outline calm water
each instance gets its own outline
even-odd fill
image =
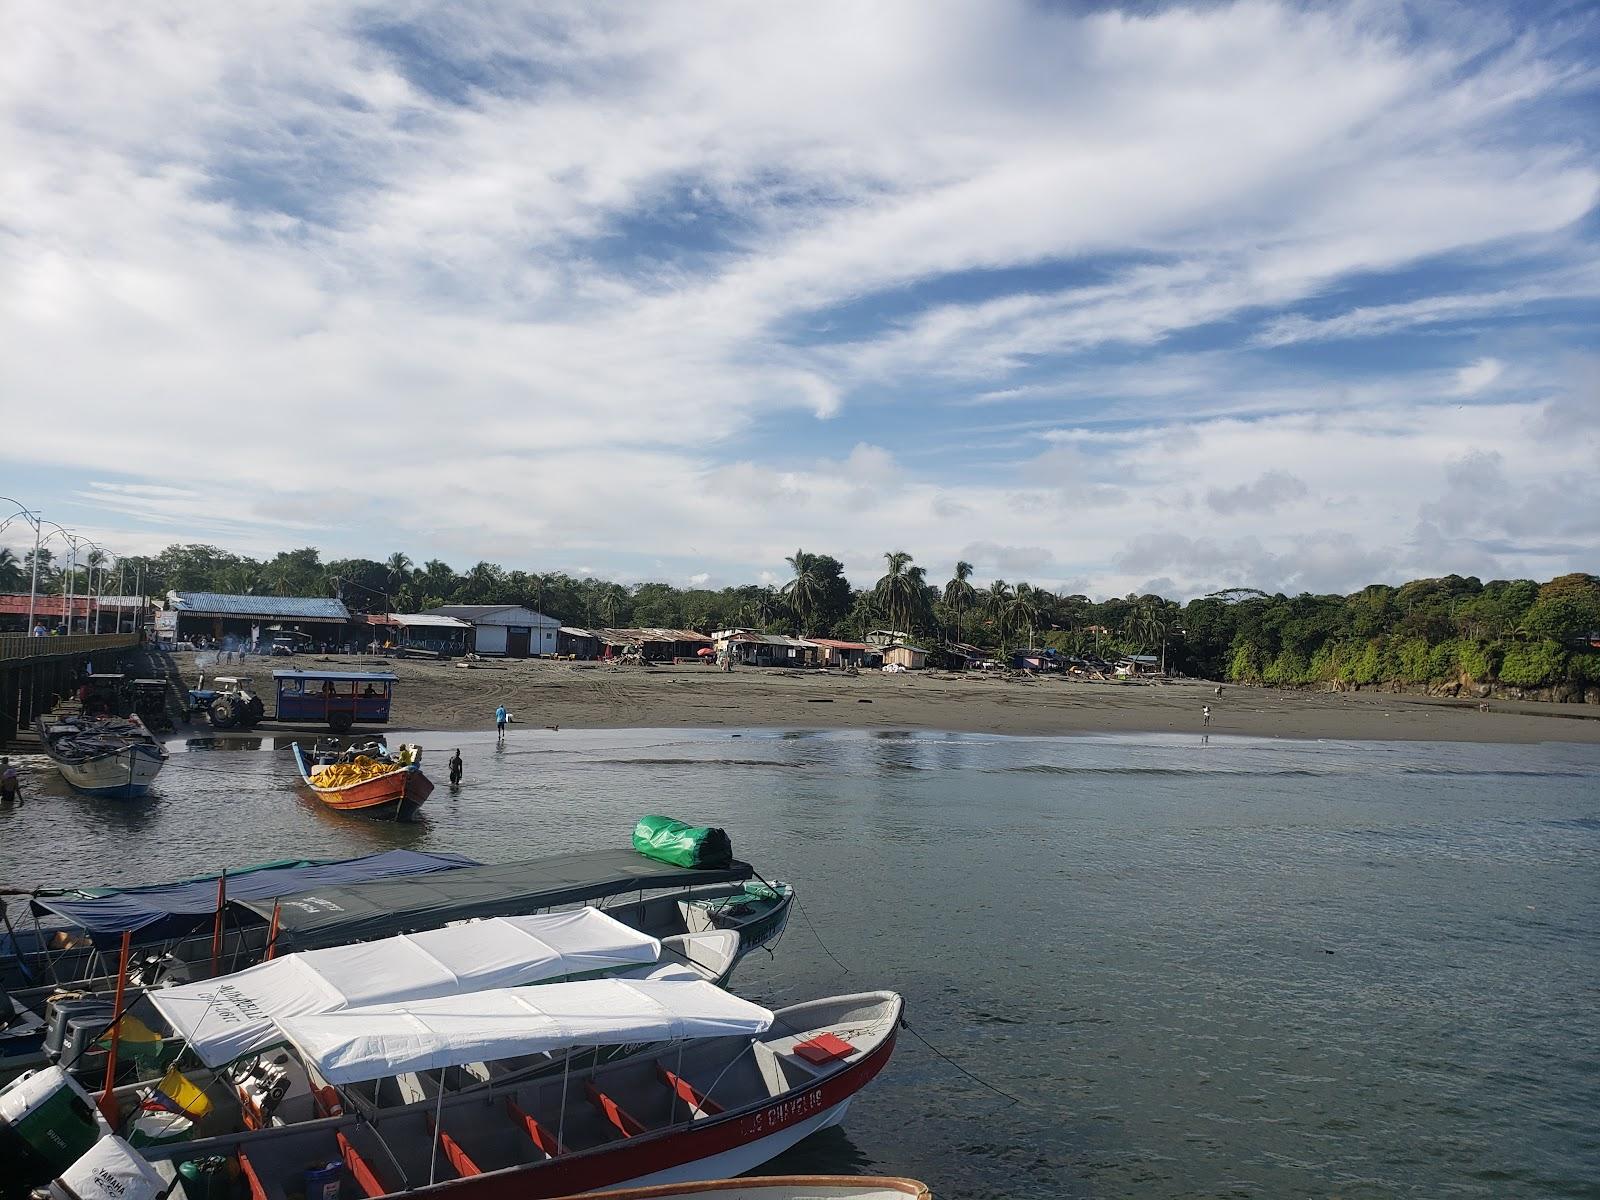
[[[518,733],[497,753],[490,738],[423,736],[439,779],[450,747],[464,748],[467,786],[436,791],[427,823],[397,827],[329,813],[293,792],[287,755],[269,741],[240,752],[193,742],[162,773],[159,797],[130,805],[86,800],[36,771],[32,803],[0,813],[0,869],[9,885],[152,881],[285,854],[348,855],[394,846],[461,851],[487,860],[623,845],[636,815],[658,811],[728,827],[739,855],[798,886],[803,905],[773,957],[752,955],[735,979],[740,991],[766,1003],[882,986],[905,993],[914,1030],[1022,1104],[986,1092],[909,1037],[839,1130],[819,1135],[776,1165],[792,1170],[882,1170],[923,1176],[942,1198],[1090,1196],[1600,1196],[1600,751],[1593,747],[1319,743],[1162,737],[1002,739],[969,735],[663,731]]]

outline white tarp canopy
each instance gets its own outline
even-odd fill
[[[224,977],[152,991],[148,995],[163,1016],[207,1065],[215,1067],[284,1040],[278,1025],[286,1017],[520,985],[658,961],[661,943],[592,907],[568,912],[492,919],[351,945],[291,954]]]
[[[602,979],[482,992],[285,1019],[281,1027],[302,1058],[332,1084],[349,1084],[397,1074],[574,1048],[732,1035],[753,1036],[771,1027],[773,1013],[703,981],[633,981]]]

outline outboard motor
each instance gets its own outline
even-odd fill
[[[167,1190],[168,1182],[124,1140],[112,1134],[98,1142],[51,1183],[47,1193],[51,1200],[155,1200]]]

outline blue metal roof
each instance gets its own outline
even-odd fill
[[[172,594],[175,610],[181,613],[227,615],[281,619],[349,620],[351,614],[340,600],[322,597],[291,597],[225,594],[204,592],[177,592]]]
[[[388,672],[361,672],[281,670],[275,670],[271,673],[275,679],[289,678],[294,679],[346,681],[384,681],[393,682],[398,680],[398,675]]]

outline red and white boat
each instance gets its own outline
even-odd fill
[[[270,1091],[286,1107],[306,1095],[323,1116],[284,1119],[267,1106],[248,1114],[218,1105],[188,1141],[145,1149],[147,1158],[175,1162],[233,1156],[254,1200],[278,1200],[297,1192],[321,1197],[330,1183],[370,1199],[416,1193],[469,1200],[539,1200],[604,1189],[676,1184],[735,1176],[758,1167],[815,1132],[841,1121],[855,1095],[885,1067],[893,1051],[903,1000],[892,992],[874,992],[816,1000],[771,1012],[703,982],[605,979],[494,990],[283,1018],[278,1022],[291,1050],[265,1054],[270,1069],[295,1076]],[[605,1061],[605,1047],[648,1046],[648,1051]],[[563,1071],[548,1074],[551,1054],[563,1055]]]
[[[905,1200],[933,1200],[931,1190],[919,1181],[896,1177],[813,1175],[751,1177],[591,1192],[561,1200]]]
[[[303,782],[330,808],[405,819],[413,815],[435,788],[420,770],[421,746],[401,745],[392,754],[385,742],[379,741],[362,746],[339,749],[314,748],[309,754],[296,742],[292,747],[295,764]]]

